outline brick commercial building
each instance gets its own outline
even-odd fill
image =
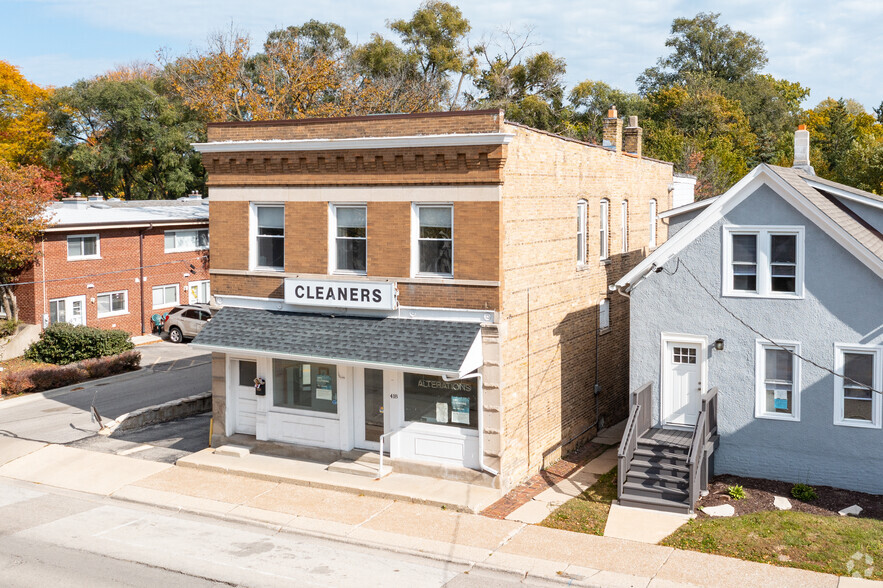
[[[37,262],[19,278],[20,285],[15,288],[20,321],[45,327],[56,322],[122,329],[134,335],[151,333],[151,315],[163,313],[179,303],[208,302],[210,295],[208,269],[208,207],[203,199],[190,198],[179,201],[127,202],[68,198],[48,209],[54,223],[45,233],[38,246],[40,255]]]
[[[669,208],[674,179],[670,164],[641,157],[641,131],[634,119],[624,132],[614,109],[606,121],[605,146],[590,145],[504,121],[500,110],[209,125],[207,143],[197,145],[209,175],[214,303],[222,308],[193,343],[213,352],[214,443],[245,443],[287,453],[353,460],[365,451],[388,449],[396,470],[426,472],[508,488],[593,436],[603,423],[612,424],[626,416],[628,385],[628,306],[624,297],[609,298],[608,287],[666,237],[656,214]]]

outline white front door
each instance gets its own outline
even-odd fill
[[[699,342],[668,340],[664,342],[662,394],[663,426],[682,427],[694,427],[701,407],[703,363],[705,346]]]
[[[235,412],[234,432],[243,434],[256,435],[256,423],[257,399],[254,380],[257,376],[257,362],[253,360],[232,359],[232,376],[231,387],[234,398]]]
[[[59,322],[66,322],[73,325],[86,325],[85,308],[85,296],[74,296],[65,298],[50,300],[49,305],[50,325]]]

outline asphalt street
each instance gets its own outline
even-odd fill
[[[469,566],[341,542],[168,511],[11,480],[0,480],[0,576],[3,586],[24,587],[57,585],[77,587],[162,586],[201,586],[396,587],[464,587],[501,588],[549,585],[532,579],[527,584],[520,574],[506,574],[474,569]]]
[[[211,355],[191,349],[187,346],[163,342],[137,348],[142,354],[142,369],[135,372],[30,396],[0,401],[0,435],[52,443],[67,444],[94,436],[100,427],[92,418],[90,407],[94,403],[102,418],[112,419],[133,410],[208,391],[211,387]]]

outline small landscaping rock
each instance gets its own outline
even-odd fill
[[[786,497],[774,496],[774,505],[776,509],[781,510],[789,510],[793,507],[791,503]]]
[[[735,513],[735,509],[732,505],[728,504],[723,505],[706,507],[702,509],[704,513],[714,517],[732,517]]]
[[[858,516],[863,510],[861,506],[855,505],[850,506],[839,511],[840,516],[847,516],[849,515],[854,516]]]

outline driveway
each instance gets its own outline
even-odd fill
[[[137,409],[209,391],[211,387],[211,355],[183,345],[162,342],[138,347],[142,354],[142,370],[84,383],[43,393],[0,401],[0,435],[52,443],[68,444],[95,435],[100,427],[92,419],[90,408],[93,402],[102,418],[112,419]]]

